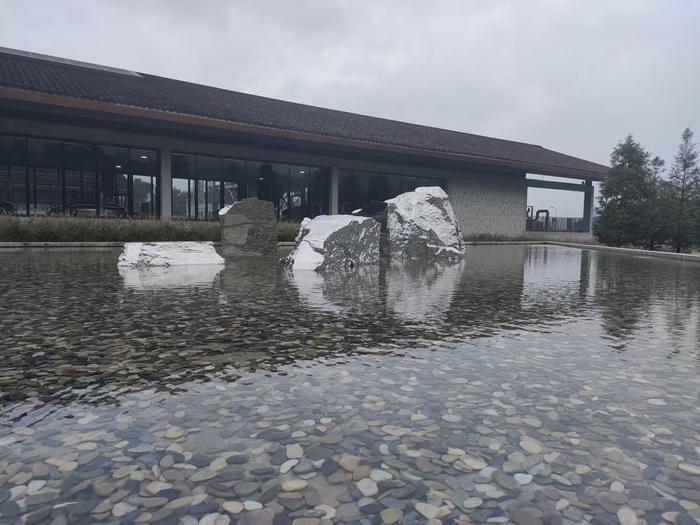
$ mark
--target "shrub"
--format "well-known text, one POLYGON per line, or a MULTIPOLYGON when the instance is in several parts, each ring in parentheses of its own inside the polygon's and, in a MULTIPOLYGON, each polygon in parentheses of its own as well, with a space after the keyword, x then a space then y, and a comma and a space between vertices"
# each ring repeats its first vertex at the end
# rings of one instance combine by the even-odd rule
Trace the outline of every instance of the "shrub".
POLYGON ((299 232, 300 228, 300 224, 292 222, 278 222, 278 241, 283 242, 290 242, 294 241, 299 232))
MULTIPOLYGON (((138 242, 171 241, 209 241, 218 242, 222 239, 219 222, 189 221, 191 220, 165 221, 149 219, 124 219, 49 217, 0 217, 0 242, 138 242)), ((278 226, 278 241, 293 241, 299 230, 299 223, 281 222, 278 226)))

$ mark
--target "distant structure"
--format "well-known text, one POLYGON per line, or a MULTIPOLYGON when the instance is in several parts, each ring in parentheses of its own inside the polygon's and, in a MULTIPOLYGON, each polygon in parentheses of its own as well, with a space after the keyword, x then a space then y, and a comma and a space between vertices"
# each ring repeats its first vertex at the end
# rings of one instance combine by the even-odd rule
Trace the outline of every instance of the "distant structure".
POLYGON ((577 229, 584 235, 589 235, 593 205, 593 181, 605 178, 608 167, 533 145, 287 102, 119 69, 0 47, 0 213, 22 215, 123 216, 218 220, 218 209, 249 196, 273 202, 277 219, 295 221, 321 214, 350 213, 372 201, 383 201, 420 186, 441 186, 447 191, 465 235, 523 236, 526 232, 527 187, 540 187, 584 192, 584 208, 577 229), (525 178, 528 173, 576 179, 576 182, 552 182, 525 178))

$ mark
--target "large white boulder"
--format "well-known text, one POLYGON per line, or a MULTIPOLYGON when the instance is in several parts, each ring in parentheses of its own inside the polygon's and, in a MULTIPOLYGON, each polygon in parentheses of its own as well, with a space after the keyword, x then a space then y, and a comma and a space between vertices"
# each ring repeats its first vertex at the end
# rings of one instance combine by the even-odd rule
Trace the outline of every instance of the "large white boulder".
POLYGON ((326 271, 330 270, 351 269, 361 266, 375 265, 379 264, 380 224, 372 218, 347 215, 322 215, 312 219, 304 218, 292 252, 281 261, 293 271, 300 270, 326 271))
POLYGON ((419 187, 414 191, 405 193, 386 201, 386 225, 388 237, 388 254, 391 260, 430 260, 434 259, 445 260, 463 258, 465 245, 461 230, 447 195, 441 187, 419 187))
POLYGON ((180 241, 182 242, 148 242, 126 243, 118 261, 118 266, 143 268, 152 267, 164 267, 190 265, 222 265, 226 262, 216 251, 212 242, 180 241))

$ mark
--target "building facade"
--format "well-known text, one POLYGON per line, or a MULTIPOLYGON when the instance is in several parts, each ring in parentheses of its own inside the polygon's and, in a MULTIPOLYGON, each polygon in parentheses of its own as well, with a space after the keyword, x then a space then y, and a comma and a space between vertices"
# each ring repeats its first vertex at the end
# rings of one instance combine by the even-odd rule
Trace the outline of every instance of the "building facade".
POLYGON ((526 230, 527 187, 534 186, 585 192, 583 216, 589 230, 593 199, 592 182, 606 177, 607 167, 532 145, 363 116, 253 96, 139 73, 0 48, 0 213, 19 216, 48 215, 216 220, 219 208, 251 195, 274 202, 279 220, 298 221, 321 214, 349 213, 375 200, 384 200, 420 186, 439 185, 447 190, 466 235, 521 236, 526 230), (526 178, 527 172, 576 179, 576 183, 534 181, 526 178))

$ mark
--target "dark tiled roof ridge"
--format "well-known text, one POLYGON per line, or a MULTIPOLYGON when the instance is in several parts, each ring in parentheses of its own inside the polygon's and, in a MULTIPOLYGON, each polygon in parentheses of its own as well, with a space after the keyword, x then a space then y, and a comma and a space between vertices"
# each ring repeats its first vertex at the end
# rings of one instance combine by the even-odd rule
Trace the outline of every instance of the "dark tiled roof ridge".
POLYGON ((198 83, 186 80, 160 76, 137 71, 142 77, 148 77, 155 78, 166 81, 174 81, 179 83, 188 84, 197 87, 220 91, 224 93, 233 93, 272 102, 280 102, 293 105, 302 108, 306 108, 326 111, 349 116, 366 118, 388 122, 403 125, 418 127, 428 130, 453 133, 472 137, 504 142, 545 149, 542 145, 510 139, 506 139, 480 134, 468 132, 426 124, 411 122, 385 117, 321 106, 251 93, 198 83))
POLYGON ((65 59, 28 56, 19 52, 5 52, 0 47, 0 85, 20 90, 109 103, 120 106, 152 110, 168 114, 191 116, 271 130, 301 133, 305 135, 331 138, 400 149, 453 155, 467 159, 508 162, 526 166, 564 170, 598 176, 608 172, 607 166, 557 152, 536 144, 441 128, 289 101, 128 70, 121 74, 119 69, 85 63, 75 63, 65 59))

